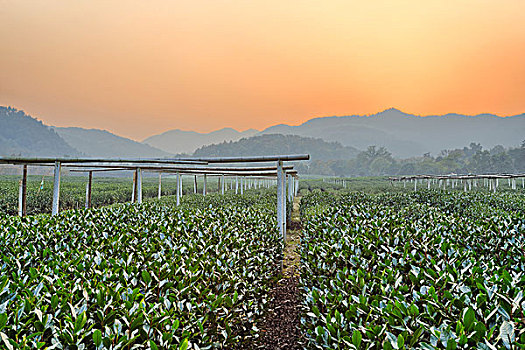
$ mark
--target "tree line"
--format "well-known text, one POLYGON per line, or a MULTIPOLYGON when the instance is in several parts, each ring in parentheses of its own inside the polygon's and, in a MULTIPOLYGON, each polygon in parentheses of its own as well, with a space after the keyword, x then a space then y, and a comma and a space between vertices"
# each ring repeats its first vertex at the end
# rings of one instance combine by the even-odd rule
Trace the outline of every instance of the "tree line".
POLYGON ((298 164, 297 167, 300 172, 311 174, 337 176, 370 176, 427 174, 431 175, 448 174, 452 173, 461 174, 525 173, 525 139, 519 147, 511 148, 506 148, 500 145, 494 147, 490 149, 484 149, 480 143, 472 143, 467 147, 460 149, 442 150, 438 156, 433 156, 429 153, 422 156, 405 159, 397 159, 384 147, 370 146, 365 150, 357 154, 355 158, 347 160, 313 160, 306 164, 298 164))

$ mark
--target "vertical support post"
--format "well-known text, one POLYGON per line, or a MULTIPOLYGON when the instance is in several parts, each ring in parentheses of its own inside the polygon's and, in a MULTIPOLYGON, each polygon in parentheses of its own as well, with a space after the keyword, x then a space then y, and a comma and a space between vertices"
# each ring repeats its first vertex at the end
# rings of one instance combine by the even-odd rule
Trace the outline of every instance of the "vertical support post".
POLYGON ((224 195, 225 193, 225 177, 224 175, 225 174, 221 175, 221 194, 224 195))
POLYGON ((417 191, 417 179, 415 179, 414 184, 414 191, 417 191))
POLYGON ((288 183, 288 197, 289 201, 293 202, 294 196, 293 185, 294 187, 294 178, 290 175, 289 174, 288 183))
POLYGON ((158 190, 158 199, 161 199, 162 191, 162 173, 159 172, 158 190))
POLYGON ((203 196, 207 195, 206 194, 207 188, 206 190, 207 184, 207 178, 206 174, 204 174, 203 179, 203 196))
POLYGON ((283 176, 284 178, 283 169, 283 163, 280 159, 277 164, 277 217, 278 229, 284 242, 286 241, 285 222, 283 218, 284 207, 283 192, 284 194, 283 183, 283 176))
POLYGON ((235 179, 235 194, 238 194, 239 182, 238 176, 236 176, 235 179))
POLYGON ((241 176, 240 183, 241 195, 245 194, 244 193, 245 180, 243 176, 241 176))
POLYGON ((177 182, 176 191, 176 205, 179 206, 180 204, 180 174, 178 171, 176 174, 176 184, 177 182))
POLYGON ((22 170, 22 179, 20 184, 19 203, 19 215, 22 217, 26 216, 27 210, 26 212, 27 206, 27 166, 28 165, 24 164, 22 170))
POLYGON ((194 175, 194 194, 198 193, 197 192, 197 175, 194 175))
POLYGON ((180 185, 180 197, 182 200, 183 192, 183 174, 181 174, 180 177, 179 185, 180 185))
POLYGON ((141 168, 137 168, 137 201, 139 204, 142 203, 142 170, 141 168))
POLYGON ((91 208, 91 202, 92 184, 92 179, 93 173, 94 172, 90 171, 88 173, 88 180, 86 186, 86 197, 85 208, 87 209, 91 208))
POLYGON ((55 162, 54 171, 54 185, 53 189, 52 210, 52 215, 57 215, 59 211, 59 207, 60 187, 60 181, 61 163, 57 161, 55 162))
POLYGON ((22 209, 22 203, 23 191, 23 187, 22 180, 19 180, 19 188, 18 205, 18 216, 22 217, 23 216, 22 209))
POLYGON ((136 202, 137 194, 137 170, 135 170, 133 176, 132 194, 131 202, 134 203, 136 202))

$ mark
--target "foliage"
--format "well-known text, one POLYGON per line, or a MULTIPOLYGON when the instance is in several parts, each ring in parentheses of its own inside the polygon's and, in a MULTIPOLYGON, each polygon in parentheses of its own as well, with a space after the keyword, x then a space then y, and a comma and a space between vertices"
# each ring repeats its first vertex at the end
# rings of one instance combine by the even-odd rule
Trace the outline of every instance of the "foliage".
POLYGON ((70 146, 52 129, 21 111, 14 108, 0 106, 0 154, 4 156, 74 156, 79 155, 79 152, 70 146))
POLYGON ((523 143, 520 147, 506 149, 501 146, 496 146, 490 150, 484 150, 480 144, 471 143, 469 147, 451 150, 443 150, 440 155, 434 157, 427 153, 420 157, 404 159, 393 158, 389 151, 383 147, 371 146, 359 153, 355 159, 345 160, 332 160, 325 158, 317 158, 307 164, 298 164, 297 168, 302 173, 336 176, 370 176, 393 175, 438 174, 460 173, 462 174, 473 173, 477 174, 486 173, 525 173, 525 147, 523 143))
POLYGON ((170 206, 169 199, 138 205, 122 204, 98 209, 68 211, 54 217, 43 215, 24 218, 6 217, 0 221, 0 347, 11 349, 47 348, 92 349, 108 348, 113 349, 147 348, 202 349, 228 347, 244 338, 253 336, 255 319, 264 309, 266 292, 282 250, 276 227, 275 214, 275 195, 268 194, 254 198, 231 196, 186 196, 181 207, 170 206))
POLYGON ((243 138, 237 141, 230 141, 201 147, 195 151, 193 155, 198 157, 203 156, 235 156, 240 154, 254 156, 274 154, 298 154, 307 153, 314 159, 350 159, 356 156, 358 150, 352 147, 344 146, 337 142, 328 142, 318 138, 304 137, 294 135, 266 134, 247 138, 243 138))
MULTIPOLYGON (((121 203, 131 201, 132 193, 132 177, 99 177, 94 175, 92 186, 92 207, 99 207, 116 203, 121 203)), ((51 212, 53 185, 53 176, 43 176, 28 176, 27 193, 27 213, 30 215, 47 213, 51 212), (43 179, 44 183, 42 190, 40 186, 43 179)), ((87 178, 83 176, 61 176, 60 206, 61 210, 85 208, 85 195, 87 178)), ((0 213, 14 215, 18 214, 18 187, 21 176, 4 175, 0 177, 0 213)), ((158 178, 143 176, 143 199, 156 198, 158 194, 158 178)), ((175 175, 162 177, 162 196, 174 195, 176 191, 176 184, 175 175)), ((184 176, 183 185, 183 195, 193 194, 193 177, 184 176)), ((207 190, 209 193, 218 191, 217 178, 209 178, 207 190)), ((198 189, 200 194, 203 186, 202 179, 198 178, 198 189)))
POLYGON ((305 196, 302 201, 303 238, 301 244, 302 271, 301 282, 304 290, 302 327, 307 337, 307 347, 336 349, 369 348, 392 349, 419 348, 425 349, 446 348, 508 349, 525 347, 524 309, 525 263, 523 252, 525 245, 525 217, 523 213, 525 198, 519 195, 421 191, 416 193, 384 194, 377 196, 356 193, 335 195, 318 192, 305 196))

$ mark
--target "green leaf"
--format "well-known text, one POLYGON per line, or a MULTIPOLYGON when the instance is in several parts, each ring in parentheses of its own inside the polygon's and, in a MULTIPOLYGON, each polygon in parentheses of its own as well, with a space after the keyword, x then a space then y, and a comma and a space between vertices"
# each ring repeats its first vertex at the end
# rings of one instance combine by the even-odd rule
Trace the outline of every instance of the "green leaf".
POLYGON ((452 338, 449 338, 447 341, 447 345, 446 350, 455 350, 457 347, 456 341, 452 338))
POLYGON ((141 313, 139 316, 134 319, 130 326, 131 331, 133 331, 141 326, 142 326, 143 322, 143 317, 141 313))
POLYGON ((358 331, 357 329, 353 331, 352 338, 352 343, 355 347, 359 349, 362 339, 362 335, 359 330, 358 331))
POLYGON ((102 341, 102 336, 101 331, 97 329, 93 333, 93 340, 97 348, 101 345, 102 341))
POLYGON ((141 274, 142 276, 142 278, 146 284, 149 284, 150 283, 152 279, 151 280, 151 276, 147 270, 143 270, 141 274))
POLYGON ((153 350, 158 350, 158 347, 153 340, 149 340, 150 349, 153 350))
POLYGON ((467 332, 470 331, 471 328, 475 319, 475 314, 474 310, 470 307, 464 311, 463 318, 463 323, 464 327, 467 332))
POLYGON ((188 340, 186 337, 180 344, 179 346, 179 350, 185 350, 187 349, 189 345, 188 340))
POLYGON ((87 320, 87 318, 85 312, 82 312, 77 318, 75 322, 74 328, 74 332, 75 334, 79 333, 84 326, 87 320))
POLYGON ((403 334, 399 334, 397 338, 397 345, 399 349, 402 349, 404 346, 405 341, 403 336, 401 335, 403 334))
POLYGON ((7 315, 3 313, 4 314, 0 314, 0 330, 2 330, 5 326, 7 323, 7 315))

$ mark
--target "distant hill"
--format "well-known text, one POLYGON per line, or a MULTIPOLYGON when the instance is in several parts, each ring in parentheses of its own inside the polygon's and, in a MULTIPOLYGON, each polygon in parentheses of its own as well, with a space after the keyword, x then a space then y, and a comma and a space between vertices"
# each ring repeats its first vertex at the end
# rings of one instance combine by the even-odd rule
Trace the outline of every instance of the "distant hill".
POLYGON ((146 144, 141 143, 133 140, 116 135, 105 130, 95 129, 87 129, 75 127, 58 127, 54 129, 67 143, 87 156, 96 157, 141 157, 145 158, 152 157, 162 157, 169 156, 170 154, 146 144))
POLYGON ((293 135, 268 134, 246 138, 236 141, 231 141, 202 147, 195 151, 193 155, 202 157, 206 156, 210 157, 245 156, 278 155, 282 154, 310 154, 312 160, 347 160, 355 157, 359 151, 352 147, 344 146, 337 142, 327 142, 317 138, 304 137, 293 135))
POLYGON ((157 148, 169 153, 176 154, 185 153, 190 154, 200 147, 208 145, 220 143, 226 141, 235 141, 245 137, 249 137, 254 135, 259 132, 253 128, 242 132, 240 132, 232 128, 224 128, 208 133, 200 133, 192 131, 184 131, 179 129, 167 131, 161 134, 152 136, 147 138, 142 142, 157 148))
POLYGON ((321 117, 312 119, 298 126, 291 126, 283 124, 270 127, 260 133, 265 134, 288 134, 321 138, 327 141, 337 141, 344 145, 365 149, 370 145, 385 146, 394 156, 401 157, 420 156, 428 152, 437 155, 443 149, 459 148, 471 142, 481 143, 487 149, 499 144, 508 147, 519 146, 525 137, 525 114, 507 117, 500 117, 488 114, 469 116, 454 114, 422 117, 408 114, 395 109, 389 109, 374 115, 366 116, 321 117))
POLYGON ((62 156, 76 156, 80 153, 68 144, 51 128, 20 110, 9 107, 4 107, 0 106, 0 156, 37 156, 41 157, 62 156))

